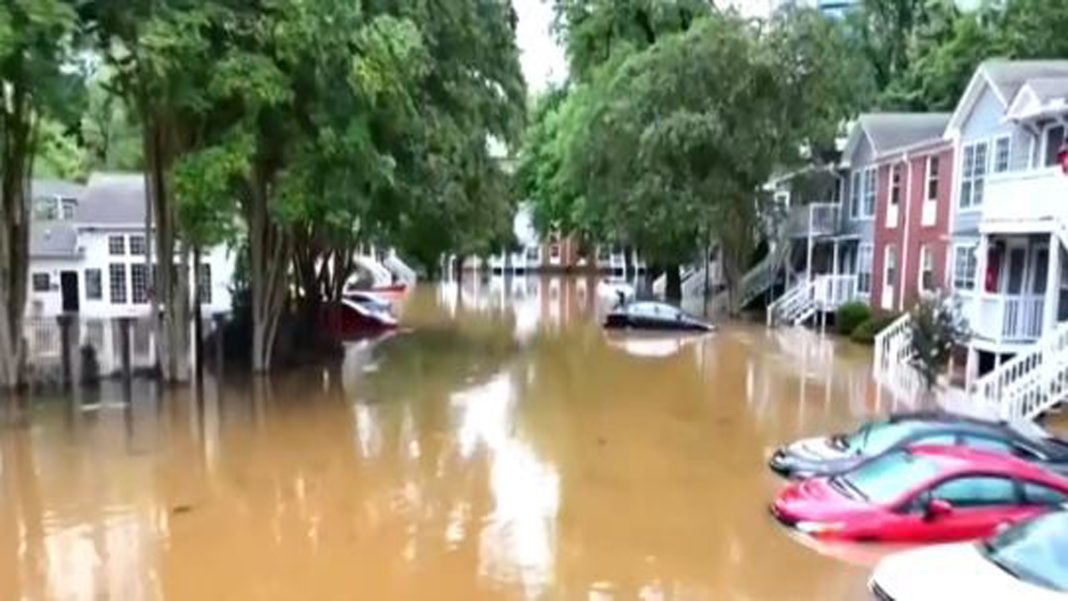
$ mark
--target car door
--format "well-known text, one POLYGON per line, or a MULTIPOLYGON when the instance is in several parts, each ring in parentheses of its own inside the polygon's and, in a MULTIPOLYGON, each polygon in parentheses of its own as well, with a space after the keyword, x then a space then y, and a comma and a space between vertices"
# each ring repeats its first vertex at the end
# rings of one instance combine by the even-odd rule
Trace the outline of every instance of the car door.
POLYGON ((992 535, 1000 524, 1016 521, 1037 513, 1035 508, 1024 505, 1020 500, 1017 485, 1011 478, 996 475, 970 474, 947 479, 929 489, 927 499, 928 503, 935 501, 947 502, 951 509, 943 515, 932 517, 923 514, 924 525, 922 541, 943 541, 972 539, 992 535))

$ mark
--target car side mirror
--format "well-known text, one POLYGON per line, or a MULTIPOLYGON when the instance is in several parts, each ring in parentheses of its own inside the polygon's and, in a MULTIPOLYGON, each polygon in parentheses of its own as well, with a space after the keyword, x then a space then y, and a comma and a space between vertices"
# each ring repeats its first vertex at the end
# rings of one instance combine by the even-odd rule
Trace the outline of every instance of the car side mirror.
POLYGON ((933 521, 944 518, 953 513, 953 507, 951 503, 943 499, 932 499, 926 505, 924 518, 928 521, 933 521))

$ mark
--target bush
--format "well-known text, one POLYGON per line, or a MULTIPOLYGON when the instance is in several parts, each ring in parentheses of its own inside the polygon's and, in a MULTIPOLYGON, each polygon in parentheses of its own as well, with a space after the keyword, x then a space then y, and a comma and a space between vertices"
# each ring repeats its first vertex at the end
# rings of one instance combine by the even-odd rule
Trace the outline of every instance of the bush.
POLYGON ((875 336, 884 329, 893 323, 900 316, 893 313, 888 313, 875 316, 873 316, 861 323, 851 332, 850 337, 854 342, 870 345, 874 343, 875 336))
POLYGON ((838 308, 835 317, 835 328, 838 334, 844 336, 848 336, 857 329, 858 326, 871 318, 871 311, 867 304, 860 302, 851 302, 845 304, 838 308))

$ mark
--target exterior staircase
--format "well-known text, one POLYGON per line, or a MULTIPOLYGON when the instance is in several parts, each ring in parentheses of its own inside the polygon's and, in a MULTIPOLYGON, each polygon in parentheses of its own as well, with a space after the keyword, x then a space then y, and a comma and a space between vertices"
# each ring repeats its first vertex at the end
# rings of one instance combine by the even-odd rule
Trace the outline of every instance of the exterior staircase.
POLYGON ((995 408, 999 418, 1009 421, 1020 421, 1033 420, 1068 399, 1068 323, 1062 323, 1049 332, 1027 351, 1018 354, 1008 361, 975 381, 969 388, 969 395, 977 405, 995 408))
POLYGON ((793 325, 799 325, 815 315, 819 307, 816 301, 816 280, 803 280, 790 289, 778 299, 767 307, 767 325, 771 326, 782 323, 793 325))

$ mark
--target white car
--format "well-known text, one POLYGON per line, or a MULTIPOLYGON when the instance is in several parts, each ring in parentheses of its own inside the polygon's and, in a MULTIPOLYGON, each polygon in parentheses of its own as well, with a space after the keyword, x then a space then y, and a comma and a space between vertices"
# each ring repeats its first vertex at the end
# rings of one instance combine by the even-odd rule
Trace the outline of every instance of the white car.
POLYGON ((1068 512, 1055 512, 1013 527, 985 541, 974 543, 942 545, 904 552, 887 557, 877 566, 869 582, 872 594, 879 601, 945 601, 960 599, 970 601, 1068 601, 1068 512))

